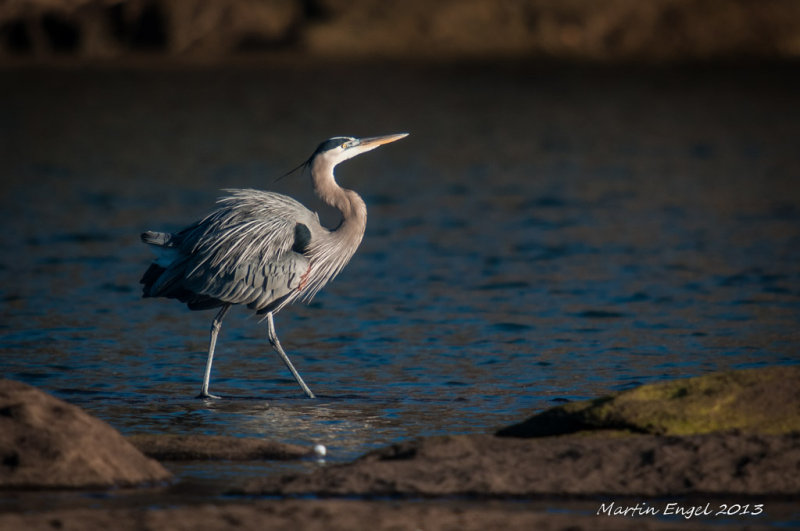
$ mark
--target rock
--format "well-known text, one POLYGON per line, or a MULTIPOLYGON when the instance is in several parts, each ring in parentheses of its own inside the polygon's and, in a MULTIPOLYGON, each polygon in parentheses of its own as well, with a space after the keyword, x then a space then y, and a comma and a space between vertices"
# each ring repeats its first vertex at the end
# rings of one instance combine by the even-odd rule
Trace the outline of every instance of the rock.
POLYGON ((30 386, 16 381, 0 379, 0 488, 28 489, 49 488, 103 488, 117 486, 129 486, 167 481, 172 475, 157 462, 143 455, 112 427, 75 406, 68 404, 30 386))
MULTIPOLYGON (((268 529, 274 531, 289 530, 330 531, 368 529, 376 531, 419 530, 435 530, 482 531, 488 529, 532 529, 550 531, 613 530, 629 531, 654 530, 687 530, 686 522, 665 521, 655 518, 608 517, 575 512, 564 514, 549 512, 534 504, 462 501, 428 502, 414 502, 342 500, 259 500, 249 502, 162 508, 112 509, 74 509, 32 514, 0 514, 0 531, 36 531, 102 529, 112 529, 116 531, 159 531, 236 529, 258 531, 268 529)), ((693 520, 688 530, 719 530, 719 523, 700 523, 693 520)), ((746 527, 752 531, 771 528, 757 524, 746 527)))
POLYGON ((734 494, 743 496, 800 495, 800 433, 776 436, 718 433, 686 437, 666 437, 646 435, 634 437, 550 437, 535 439, 505 438, 487 435, 466 435, 435 437, 396 445, 370 453, 351 464, 327 467, 308 474, 298 474, 252 481, 244 486, 242 493, 257 494, 343 496, 437 496, 526 497, 557 496, 685 496, 695 494, 734 494))
POLYGON ((301 446, 254 438, 243 438, 223 436, 193 435, 172 435, 142 434, 130 436, 126 439, 146 455, 161 461, 210 460, 284 460, 299 459, 314 454, 311 449, 301 446))
POLYGON ((329 467, 307 474, 255 480, 244 486, 245 493, 294 495, 305 494, 330 495, 429 496, 477 495, 494 497, 569 496, 684 496, 696 494, 799 495, 800 487, 800 366, 786 366, 721 373, 648 385, 603 398, 552 408, 522 423, 499 431, 497 435, 468 435, 437 437, 403 443, 368 454, 351 464, 329 467))
POLYGON ((780 366, 764 368, 715 373, 699 377, 649 384, 598 399, 571 403, 544 411, 521 423, 499 430, 496 435, 512 437, 540 437, 573 433, 584 431, 615 430, 627 433, 644 433, 664 435, 683 435, 708 433, 735 429, 745 433, 778 434, 800 431, 800 366, 780 366))

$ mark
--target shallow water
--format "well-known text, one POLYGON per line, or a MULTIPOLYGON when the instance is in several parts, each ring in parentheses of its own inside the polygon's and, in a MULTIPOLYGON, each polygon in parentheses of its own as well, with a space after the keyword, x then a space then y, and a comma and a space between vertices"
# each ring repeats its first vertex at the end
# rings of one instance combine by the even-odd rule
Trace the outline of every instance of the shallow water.
MULTIPOLYGON (((410 437, 491 431, 559 402, 595 396, 645 383, 726 369, 797 363, 800 333, 800 72, 792 66, 634 69, 507 65, 460 67, 229 68, 221 69, 0 71, 0 153, 3 161, 0 278, 0 347, 4 377, 25 381, 85 408, 126 433, 197 433, 256 436, 329 448, 328 463, 351 459, 373 448, 410 437), (277 334, 318 400, 307 400, 265 340, 265 325, 238 308, 223 323, 210 389, 226 398, 217 402, 197 400, 212 312, 191 312, 174 301, 140 299, 138 280, 152 256, 137 238, 142 229, 176 230, 208 212, 222 187, 259 187, 288 193, 317 209, 306 175, 274 180, 306 158, 321 140, 341 133, 367 136, 405 131, 412 136, 340 166, 339 182, 362 193, 370 210, 366 238, 352 262, 309 306, 293 305, 276 316, 277 334)), ((210 463, 175 467, 181 478, 223 487, 255 475, 317 465, 210 463)), ((322 209, 322 219, 335 226, 336 214, 322 209)))

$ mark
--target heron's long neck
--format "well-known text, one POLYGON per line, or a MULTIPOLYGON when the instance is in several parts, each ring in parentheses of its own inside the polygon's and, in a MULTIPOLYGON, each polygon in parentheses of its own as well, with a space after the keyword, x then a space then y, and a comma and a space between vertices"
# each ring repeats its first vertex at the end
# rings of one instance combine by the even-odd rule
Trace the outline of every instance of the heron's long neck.
POLYGON ((309 250, 311 265, 307 273, 308 281, 303 295, 307 301, 323 286, 343 269, 357 249, 363 237, 366 225, 366 204, 354 191, 341 188, 336 182, 333 173, 333 165, 318 160, 312 163, 311 173, 314 189, 320 199, 339 210, 342 216, 342 222, 337 229, 319 234, 312 240, 309 250))
POLYGON ((357 248, 365 232, 367 212, 365 203, 356 192, 340 187, 335 180, 332 166, 320 162, 312 167, 312 178, 315 192, 319 198, 327 204, 339 210, 342 216, 342 224, 331 234, 336 234, 341 243, 346 243, 353 247, 352 252, 357 248))

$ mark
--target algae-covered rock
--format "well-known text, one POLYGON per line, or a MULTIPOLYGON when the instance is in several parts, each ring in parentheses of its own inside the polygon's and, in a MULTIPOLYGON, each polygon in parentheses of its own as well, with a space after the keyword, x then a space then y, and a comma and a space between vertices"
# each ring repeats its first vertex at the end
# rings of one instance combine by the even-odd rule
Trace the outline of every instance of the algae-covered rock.
POLYGON ((760 369, 752 369, 715 373, 698 377, 650 384, 597 399, 566 404, 540 413, 521 423, 499 430, 496 435, 516 437, 539 437, 597 430, 665 435, 690 435, 735 430, 745 433, 782 434, 800 430, 800 366, 779 366, 760 369))

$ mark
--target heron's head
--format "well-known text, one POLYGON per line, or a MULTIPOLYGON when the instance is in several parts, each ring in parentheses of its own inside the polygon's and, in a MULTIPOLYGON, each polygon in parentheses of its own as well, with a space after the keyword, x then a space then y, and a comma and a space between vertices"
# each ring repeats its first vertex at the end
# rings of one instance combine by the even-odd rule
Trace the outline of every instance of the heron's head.
POLYGON ((320 144, 307 162, 311 163, 319 157, 324 158, 326 162, 332 166, 361 154, 372 150, 382 145, 393 142, 408 136, 408 133, 394 134, 368 138, 340 137, 334 137, 327 140, 320 144))

